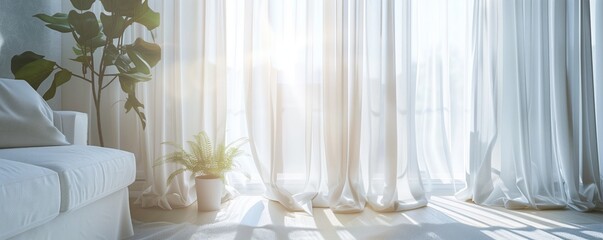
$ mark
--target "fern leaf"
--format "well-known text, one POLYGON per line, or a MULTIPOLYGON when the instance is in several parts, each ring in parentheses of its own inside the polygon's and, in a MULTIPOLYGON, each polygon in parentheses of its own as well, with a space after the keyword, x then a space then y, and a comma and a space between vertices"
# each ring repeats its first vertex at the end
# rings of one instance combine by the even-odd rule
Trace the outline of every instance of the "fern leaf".
POLYGON ((241 147, 244 144, 248 142, 248 139, 243 137, 244 138, 240 138, 232 142, 225 147, 228 149, 233 148, 237 149, 241 147))
POLYGON ((184 172, 185 171, 187 170, 185 168, 181 168, 181 169, 176 170, 170 174, 167 180, 167 185, 170 185, 175 177, 180 174, 184 172))
POLYGON ((240 167, 233 160, 243 152, 239 148, 249 141, 245 138, 238 139, 226 146, 222 143, 218 143, 214 146, 211 140, 206 132, 202 131, 193 136, 193 140, 185 142, 189 152, 184 149, 183 145, 170 142, 161 143, 175 148, 175 151, 166 155, 155 162, 155 166, 168 163, 176 163, 183 166, 170 174, 168 178, 168 184, 170 184, 176 176, 186 171, 192 171, 192 177, 197 174, 202 174, 218 176, 223 178, 225 173, 232 170, 233 166, 238 169, 240 167))

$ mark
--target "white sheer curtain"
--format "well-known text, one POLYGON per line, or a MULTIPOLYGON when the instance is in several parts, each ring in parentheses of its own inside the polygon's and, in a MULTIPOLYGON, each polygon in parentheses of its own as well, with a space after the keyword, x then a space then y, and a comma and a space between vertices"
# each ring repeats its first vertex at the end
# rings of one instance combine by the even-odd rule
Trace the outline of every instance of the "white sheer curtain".
MULTIPOLYGON (((591 18, 592 40, 593 74, 593 78, 595 93, 595 101, 597 125, 597 131, 598 149, 603 149, 603 124, 603 52, 603 2, 595 0, 591 0, 590 3, 591 10, 590 14, 591 18)), ((599 159, 603 159, 603 151, 599 151, 599 159)), ((600 172, 603 172, 603 164, 599 165, 600 172)))
POLYGON ((474 12, 473 37, 473 76, 474 119, 472 130, 471 156, 467 179, 468 187, 456 195, 462 199, 471 199, 480 204, 504 206, 508 208, 536 208, 540 209, 563 208, 567 205, 578 210, 590 210, 601 206, 601 183, 596 134, 595 103, 595 92, 602 94, 593 88, 593 72, 589 1, 476 1, 474 12))
POLYGON ((601 70, 601 14, 594 14, 603 4, 575 0, 561 1, 411 0, 401 1, 335 0, 331 1, 305 0, 292 1, 266 0, 245 1, 193 0, 169 1, 155 0, 150 3, 162 13, 162 26, 157 33, 159 43, 164 47, 164 56, 153 81, 142 87, 149 121, 145 135, 147 174, 152 183, 139 200, 143 206, 180 207, 195 202, 193 184, 183 175, 169 187, 164 180, 175 166, 152 167, 152 161, 170 151, 159 143, 166 141, 184 142, 201 129, 207 131, 218 141, 249 137, 248 157, 239 159, 249 172, 256 173, 251 182, 238 181, 240 189, 251 188, 254 180, 266 187, 265 195, 293 211, 309 211, 313 207, 329 207, 336 212, 359 212, 367 205, 378 211, 400 211, 426 206, 430 192, 444 189, 453 194, 459 180, 465 187, 456 196, 479 204, 542 209, 571 207, 580 211, 600 207, 602 197, 597 135, 603 131, 595 127, 601 122, 601 70))
POLYGON ((151 8, 159 10, 162 15, 161 26, 157 33, 157 41, 164 47, 162 60, 155 73, 156 79, 143 89, 148 122, 145 133, 147 160, 147 179, 152 185, 142 193, 138 201, 144 207, 158 206, 166 209, 187 206, 196 201, 196 194, 194 190, 194 181, 189 180, 190 173, 183 174, 170 185, 166 186, 167 176, 179 166, 171 165, 154 166, 153 161, 175 149, 161 143, 169 141, 182 144, 191 139, 193 135, 203 130, 217 143, 225 140, 226 128, 227 80, 225 36, 224 28, 225 22, 224 15, 226 10, 223 1, 182 1, 151 1, 151 8))
MULTIPOLYGON (((266 196, 295 211, 309 211, 313 207, 329 207, 338 212, 359 212, 368 204, 377 211, 397 211, 426 206, 428 197, 425 187, 430 188, 433 179, 439 179, 438 184, 450 184, 453 179, 462 177, 462 162, 468 152, 469 82, 465 76, 465 41, 468 3, 464 1, 356 1, 207 1, 151 1, 162 13, 162 27, 157 34, 165 54, 155 80, 146 89, 149 123, 146 133, 149 161, 170 151, 158 144, 164 141, 182 142, 201 129, 212 132, 217 139, 234 139, 244 135, 250 139, 249 153, 255 164, 260 180, 266 188, 266 196)), ((139 198, 144 206, 176 207, 188 205, 195 200, 191 184, 184 175, 171 186, 165 187, 165 177, 175 166, 146 168, 154 184, 139 198)))
MULTIPOLYGON (((311 207, 329 207, 336 212, 360 212, 367 202, 376 211, 400 211, 425 206, 427 200, 421 176, 429 178, 429 172, 449 180, 455 175, 451 166, 451 128, 461 131, 465 125, 462 116, 468 109, 451 104, 450 98, 460 97, 459 105, 463 103, 469 85, 463 83, 463 56, 457 56, 461 61, 453 66, 456 74, 450 74, 449 53, 449 39, 448 24, 457 16, 448 16, 454 10, 444 1, 289 1, 247 1, 238 5, 245 12, 226 17, 232 19, 232 28, 243 34, 232 33, 242 42, 240 51, 244 62, 233 69, 240 67, 245 88, 244 96, 246 118, 252 154, 267 190, 266 196, 281 203, 290 210, 309 212, 311 207), (449 90, 452 84, 458 91, 449 90)), ((465 143, 462 134, 454 133, 459 146, 465 143)), ((462 150, 454 153, 458 161, 462 161, 462 150)))

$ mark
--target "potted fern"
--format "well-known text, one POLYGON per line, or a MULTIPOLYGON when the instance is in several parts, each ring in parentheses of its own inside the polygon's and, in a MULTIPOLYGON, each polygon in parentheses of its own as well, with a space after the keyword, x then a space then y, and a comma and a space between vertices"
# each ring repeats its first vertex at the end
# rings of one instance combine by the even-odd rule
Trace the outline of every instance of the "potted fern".
POLYGON ((236 166, 233 162, 234 158, 240 155, 242 152, 240 148, 247 140, 243 138, 237 140, 231 143, 226 146, 222 143, 214 146, 206 133, 203 131, 194 136, 194 141, 186 141, 190 152, 186 151, 182 145, 168 142, 167 144, 176 148, 175 151, 164 156, 157 161, 155 166, 167 163, 175 163, 182 166, 170 174, 167 180, 167 185, 171 184, 174 178, 180 174, 187 171, 192 172, 191 177, 195 179, 195 185, 197 196, 198 211, 215 211, 220 209, 223 190, 225 181, 224 174, 229 171, 233 170, 236 166))

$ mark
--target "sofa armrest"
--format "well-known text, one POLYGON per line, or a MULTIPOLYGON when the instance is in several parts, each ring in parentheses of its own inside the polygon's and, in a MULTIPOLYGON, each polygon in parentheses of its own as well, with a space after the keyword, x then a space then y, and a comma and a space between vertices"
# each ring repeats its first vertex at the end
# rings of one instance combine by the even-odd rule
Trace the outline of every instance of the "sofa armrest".
POLYGON ((54 123, 55 127, 65 135, 67 141, 72 144, 77 145, 87 145, 88 137, 88 117, 86 113, 77 112, 73 111, 54 111, 53 118, 54 123))

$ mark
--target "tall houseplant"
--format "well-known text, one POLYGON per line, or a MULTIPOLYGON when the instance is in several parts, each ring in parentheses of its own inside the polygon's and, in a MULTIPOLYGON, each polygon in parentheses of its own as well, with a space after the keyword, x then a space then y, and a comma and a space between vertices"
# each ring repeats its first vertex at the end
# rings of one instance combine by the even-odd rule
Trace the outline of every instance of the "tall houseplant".
POLYGON ((201 132, 194 136, 194 141, 188 141, 187 144, 190 152, 187 152, 182 145, 171 143, 165 143, 177 148, 174 152, 170 153, 156 161, 155 166, 167 163, 175 163, 180 165, 181 167, 170 174, 167 180, 168 186, 176 176, 184 172, 189 171, 194 173, 190 176, 195 178, 198 208, 199 211, 212 211, 220 209, 220 202, 224 185, 224 173, 234 170, 237 166, 233 163, 234 158, 242 154, 240 147, 248 141, 244 138, 239 139, 225 146, 222 142, 214 146, 208 136, 205 132, 201 132))
POLYGON ((35 17, 45 22, 47 27, 58 32, 71 34, 76 43, 72 49, 75 56, 71 60, 81 64, 81 74, 75 73, 40 55, 29 51, 13 56, 11 63, 11 70, 16 79, 24 79, 36 90, 54 72, 54 76, 50 87, 43 96, 47 101, 55 96, 56 88, 69 81, 74 77, 90 84, 96 115, 98 136, 100 145, 104 146, 101 118, 102 91, 117 79, 122 90, 127 96, 124 106, 126 113, 133 109, 137 114, 143 127, 146 128, 146 118, 143 111, 144 105, 137 99, 135 90, 137 83, 149 81, 151 77, 151 70, 161 58, 161 49, 159 45, 138 38, 132 43, 126 43, 124 37, 125 30, 134 24, 140 24, 150 31, 158 27, 160 23, 160 14, 150 9, 148 1, 142 0, 100 0, 105 11, 98 16, 89 10, 96 0, 70 0, 75 9, 66 13, 57 13, 51 16, 44 14, 36 14, 35 17))

